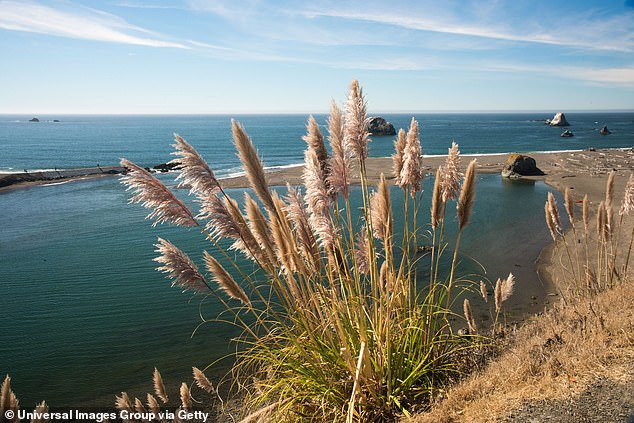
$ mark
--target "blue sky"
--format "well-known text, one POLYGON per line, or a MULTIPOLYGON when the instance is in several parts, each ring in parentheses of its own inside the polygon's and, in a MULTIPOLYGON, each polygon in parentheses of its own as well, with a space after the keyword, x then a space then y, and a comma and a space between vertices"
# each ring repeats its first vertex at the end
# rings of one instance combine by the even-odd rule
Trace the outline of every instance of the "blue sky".
POLYGON ((364 88, 371 112, 516 110, 565 111, 575 110, 634 109, 634 0, 514 1, 344 1, 184 0, 22 1, 0 0, 0 113, 49 114, 78 113, 227 113, 282 112, 315 113, 326 111, 331 99, 343 100, 350 80, 357 77, 364 88))

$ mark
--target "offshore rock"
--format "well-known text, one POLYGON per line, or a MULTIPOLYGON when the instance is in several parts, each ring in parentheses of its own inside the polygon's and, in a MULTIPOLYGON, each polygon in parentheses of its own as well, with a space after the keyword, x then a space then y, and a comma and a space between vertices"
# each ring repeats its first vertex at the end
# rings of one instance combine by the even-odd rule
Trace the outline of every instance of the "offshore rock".
POLYGON ((570 130, 566 130, 559 136, 564 137, 572 137, 574 136, 574 132, 573 134, 570 130))
POLYGON ((607 135, 611 134, 611 130, 610 132, 607 126, 603 126, 599 131, 601 135, 607 135))
POLYGON ((366 122, 366 126, 368 130, 372 135, 379 136, 389 136, 396 135, 396 132, 394 126, 383 118, 378 116, 368 118, 366 122))
POLYGON ((33 118, 28 121, 30 122, 40 122, 40 121, 37 117, 33 117, 33 118))
POLYGON ((531 157, 515 153, 509 155, 503 168, 501 173, 504 178, 516 178, 522 176, 534 176, 545 175, 536 165, 536 161, 531 157))
POLYGON ((563 112, 560 112, 556 113, 552 120, 547 120, 546 122, 551 126, 570 126, 563 112))

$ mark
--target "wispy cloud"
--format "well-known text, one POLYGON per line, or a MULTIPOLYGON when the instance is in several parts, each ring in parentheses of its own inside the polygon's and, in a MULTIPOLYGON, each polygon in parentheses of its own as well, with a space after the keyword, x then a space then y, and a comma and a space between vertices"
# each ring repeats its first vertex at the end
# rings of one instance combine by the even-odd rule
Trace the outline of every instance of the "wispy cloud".
POLYGON ((31 2, 1 1, 0 6, 0 28, 8 30, 30 32, 53 35, 63 37, 153 47, 162 47, 188 49, 190 47, 182 43, 162 39, 160 35, 142 28, 135 26, 112 14, 88 8, 75 7, 71 10, 62 10, 31 2))
MULTIPOLYGON (((425 16, 384 10, 358 9, 320 8, 322 9, 308 9, 301 12, 305 17, 314 19, 323 17, 366 22, 393 26, 411 30, 485 38, 495 40, 544 44, 601 50, 630 52, 634 50, 634 40, 631 35, 634 28, 634 14, 630 13, 625 16, 612 17, 608 19, 601 19, 584 16, 567 16, 562 18, 548 30, 542 29, 541 25, 536 24, 532 25, 520 22, 515 25, 497 24, 489 19, 485 21, 460 19, 450 13, 438 16, 430 13, 425 16)), ((509 21, 502 15, 496 20, 504 22, 509 21)))

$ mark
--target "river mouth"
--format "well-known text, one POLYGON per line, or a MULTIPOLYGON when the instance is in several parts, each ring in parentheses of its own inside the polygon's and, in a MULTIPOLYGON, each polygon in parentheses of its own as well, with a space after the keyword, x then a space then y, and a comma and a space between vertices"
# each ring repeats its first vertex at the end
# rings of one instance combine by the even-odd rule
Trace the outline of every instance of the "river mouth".
MULTIPOLYGON (((200 314, 212 320, 221 309, 214 300, 180 293, 156 269, 154 246, 157 236, 168 239, 200 263, 202 251, 211 247, 196 231, 162 225, 154 228, 144 219, 147 211, 136 205, 127 205, 128 194, 116 179, 107 178, 7 192, 1 196, 0 235, 0 292, 3 302, 0 360, 3 371, 12 375, 12 386, 24 406, 29 407, 42 400, 54 406, 112 406, 115 394, 124 390, 139 395, 151 390, 151 377, 154 366, 161 370, 166 383, 176 385, 191 379, 191 366, 202 368, 236 349, 230 340, 240 332, 225 324, 205 323, 191 336, 201 321, 200 314)), ((519 319, 543 308, 547 293, 535 271, 535 262, 549 239, 543 219, 543 205, 549 188, 542 181, 507 181, 496 175, 478 175, 476 200, 471 222, 465 230, 460 251, 460 272, 475 281, 488 280, 492 282, 513 272, 517 279, 515 294, 505 306, 510 319, 519 319)), ((457 226, 454 203, 449 203, 446 220, 446 238, 451 250, 457 226)), ((427 178, 420 216, 426 230, 433 179, 427 178)), ((229 361, 225 359, 207 373, 219 378, 227 369, 229 361)), ((396 211, 403 198, 402 190, 391 188, 396 211)), ((477 320, 487 321, 488 309, 475 307, 477 320)), ((395 231, 402 230, 402 218, 395 214, 395 231)), ((228 190, 237 199, 242 199, 242 189, 228 190)), ((352 195, 353 204, 360 195, 356 187, 352 195)), ((421 237, 421 245, 429 241, 421 237)))

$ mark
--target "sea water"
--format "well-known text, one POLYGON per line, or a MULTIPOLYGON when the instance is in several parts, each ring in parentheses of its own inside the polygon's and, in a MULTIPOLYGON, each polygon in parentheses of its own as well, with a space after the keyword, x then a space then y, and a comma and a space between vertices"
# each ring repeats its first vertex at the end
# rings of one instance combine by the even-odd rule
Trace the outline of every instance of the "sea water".
MULTIPOLYGON (((138 396, 151 390, 151 373, 157 366, 170 387, 190 379, 191 366, 202 368, 220 359, 207 373, 217 378, 227 370, 229 359, 221 360, 236 348, 230 340, 240 333, 230 325, 200 321, 217 318, 221 308, 214 299, 180 293, 156 268, 154 246, 157 236, 169 239, 201 265, 201 251, 214 249, 197 231, 162 225, 154 228, 144 218, 148 211, 127 203, 129 195, 115 177, 14 190, 0 195, 0 375, 11 374, 13 387, 23 406, 29 407, 42 400, 54 406, 111 405, 115 394, 125 389, 138 396)), ((169 160, 171 134, 178 131, 198 148, 220 175, 240 171, 231 146, 229 117, 61 117, 62 122, 28 123, 14 117, 0 121, 1 168, 8 170, 115 164, 121 155, 149 166, 169 160)), ((542 182, 504 181, 497 175, 478 175, 474 216, 463 237, 460 260, 463 271, 474 280, 494 280, 511 272, 518 276, 517 295, 509 302, 508 312, 517 315, 541 304, 545 291, 532 266, 541 248, 549 242, 543 219, 543 205, 548 189, 542 182)), ((632 143, 632 114, 584 116, 585 121, 572 114, 567 118, 573 122, 587 122, 587 131, 575 129, 577 140, 558 138, 559 129, 546 127, 537 115, 437 115, 423 122, 422 139, 427 153, 443 153, 453 138, 460 142, 463 152, 484 153, 585 148, 591 146, 627 147, 632 143), (614 134, 603 138, 591 128, 607 124, 614 134)), ((281 166, 301 161, 305 116, 242 116, 241 121, 252 136, 267 165, 281 166)), ((377 137, 370 146, 371 156, 390 155, 393 137, 377 137)), ((432 180, 426 178, 421 217, 426 225, 432 180)), ((449 208, 447 224, 449 242, 454 239, 456 223, 453 206, 449 208)), ((406 126, 409 117, 402 115, 388 117, 397 125, 406 126)), ((402 201, 403 193, 395 187, 392 191, 396 204, 402 201)), ((171 187, 174 174, 160 176, 171 187)), ((230 194, 241 199, 243 190, 229 190, 230 194)), ((353 189, 353 200, 359 202, 359 188, 353 189)))

